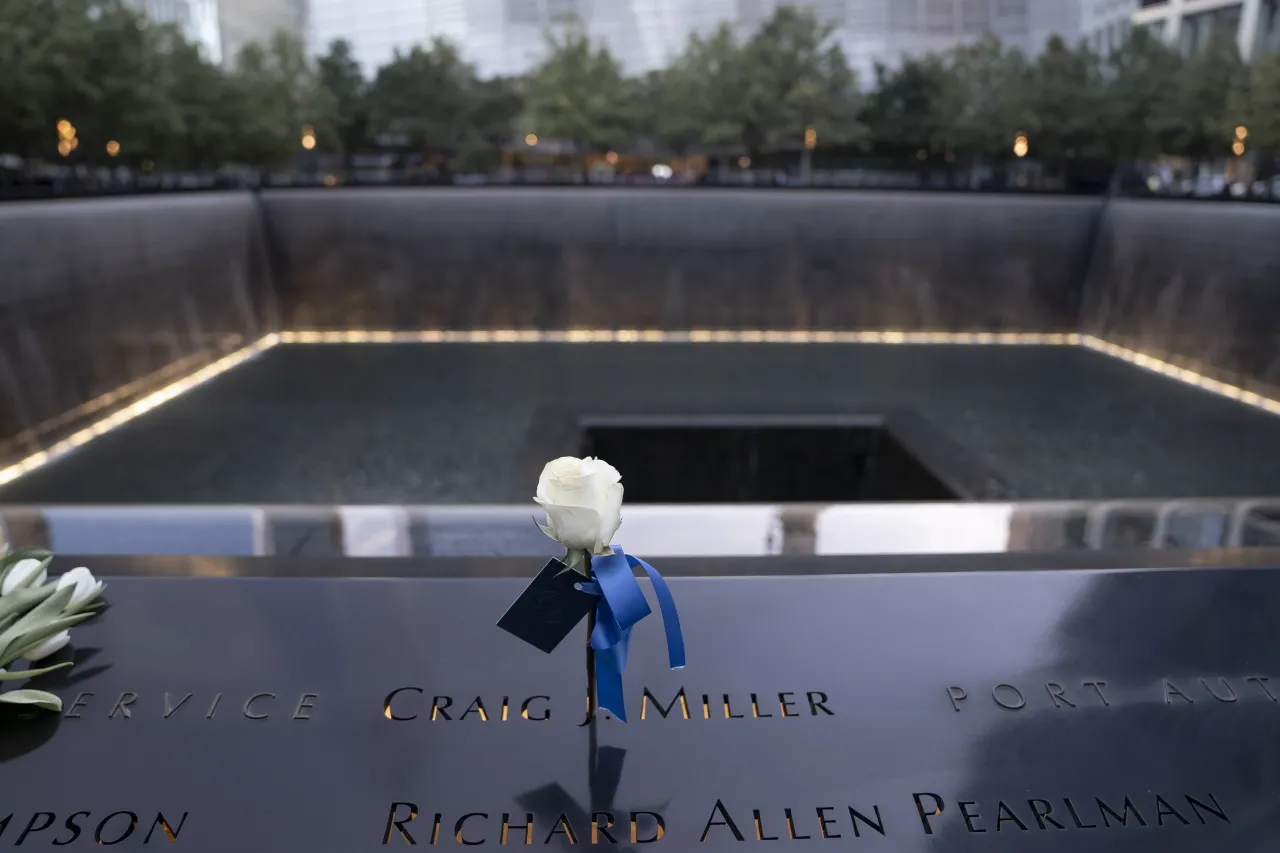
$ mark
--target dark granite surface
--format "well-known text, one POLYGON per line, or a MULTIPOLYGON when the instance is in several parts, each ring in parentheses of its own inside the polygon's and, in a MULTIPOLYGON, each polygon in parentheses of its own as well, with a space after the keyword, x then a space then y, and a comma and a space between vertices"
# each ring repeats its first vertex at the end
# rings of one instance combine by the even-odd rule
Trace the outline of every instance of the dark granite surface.
POLYGON ((1022 499, 1280 495, 1280 420, 1078 347, 663 344, 465 345, 291 345, 278 348, 0 492, 3 503, 153 503, 186 502, 305 503, 526 503, 545 460, 578 450, 577 418, 604 414, 762 413, 879 413, 902 407, 919 413, 1005 476, 1022 499))

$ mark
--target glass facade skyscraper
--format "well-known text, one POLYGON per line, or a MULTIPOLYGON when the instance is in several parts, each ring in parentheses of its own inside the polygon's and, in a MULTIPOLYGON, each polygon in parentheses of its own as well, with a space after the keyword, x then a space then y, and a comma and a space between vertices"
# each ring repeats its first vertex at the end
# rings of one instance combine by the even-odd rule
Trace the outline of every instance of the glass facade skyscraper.
MULTIPOLYGON (((525 72, 543 54, 545 30, 568 18, 577 18, 618 57, 626 72, 637 73, 660 67, 681 50, 690 34, 707 31, 727 20, 744 36, 769 17, 782 0, 310 0, 311 48, 321 54, 332 40, 344 38, 352 43, 355 55, 370 75, 396 52, 441 35, 455 41, 484 75, 513 75, 525 72)), ((793 5, 807 6, 835 28, 835 35, 864 81, 870 80, 875 63, 893 64, 903 55, 946 49, 990 31, 1033 53, 1055 31, 1074 39, 1079 33, 1078 0, 791 0, 793 5)))
POLYGON ((181 27, 188 40, 198 45, 209 60, 216 63, 232 63, 242 48, 252 42, 267 42, 276 31, 283 30, 304 37, 306 30, 307 0, 129 0, 130 4, 147 15, 150 20, 176 24, 181 27))

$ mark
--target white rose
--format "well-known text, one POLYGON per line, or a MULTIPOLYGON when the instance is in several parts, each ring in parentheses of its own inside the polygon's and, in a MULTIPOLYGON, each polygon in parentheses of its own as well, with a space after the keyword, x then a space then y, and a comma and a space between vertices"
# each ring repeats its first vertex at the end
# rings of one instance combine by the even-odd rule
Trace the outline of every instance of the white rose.
POLYGON ((59 651, 70 642, 70 632, 65 630, 48 638, 32 649, 26 652, 23 656, 30 662, 37 662, 59 651))
POLYGON ((19 561, 12 566, 0 587, 0 595, 7 595, 20 586, 25 585, 30 578, 36 578, 28 585, 36 588, 45 582, 47 573, 43 566, 42 561, 30 558, 19 561))
POLYGON ((104 584, 96 580, 87 567, 76 567, 63 574, 58 580, 56 589, 61 590, 69 586, 75 588, 70 599, 64 608, 64 613, 71 613, 77 611, 97 598, 104 588, 104 584))
POLYGON ((623 489, 619 472, 605 461, 590 457, 584 458, 562 457, 547 463, 540 476, 535 500, 547 513, 547 524, 542 528, 548 536, 564 545, 569 551, 570 565, 577 565, 583 553, 608 554, 611 540, 621 523, 621 509, 623 489))

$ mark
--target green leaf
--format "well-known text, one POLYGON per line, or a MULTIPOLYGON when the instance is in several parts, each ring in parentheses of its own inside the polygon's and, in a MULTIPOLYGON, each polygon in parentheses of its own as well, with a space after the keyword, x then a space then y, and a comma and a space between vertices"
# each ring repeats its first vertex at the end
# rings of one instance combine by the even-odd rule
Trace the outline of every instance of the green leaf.
POLYGON ((72 661, 65 662, 46 667, 35 669, 30 669, 23 671, 6 671, 0 672, 0 681, 6 681, 21 680, 36 677, 57 670, 74 666, 72 661))
MULTIPOLYGON (((25 632, 15 634, 0 653, 0 666, 5 666, 33 649, 45 640, 92 617, 94 613, 81 613, 52 620, 42 625, 33 626, 25 632)), ((0 637, 8 636, 11 630, 0 637)))
POLYGON ((29 587, 17 589, 0 598, 0 621, 12 615, 15 619, 25 614, 54 592, 54 584, 47 584, 40 587, 29 587))
POLYGON ((17 549, 4 555, 0 560, 0 568, 7 569, 18 562, 25 559, 51 560, 53 556, 52 552, 43 549, 26 547, 17 549))
POLYGON ((29 689, 21 689, 12 691, 0 693, 0 703, 13 704, 29 704, 50 711, 61 712, 63 706, 60 698, 48 692, 29 689))

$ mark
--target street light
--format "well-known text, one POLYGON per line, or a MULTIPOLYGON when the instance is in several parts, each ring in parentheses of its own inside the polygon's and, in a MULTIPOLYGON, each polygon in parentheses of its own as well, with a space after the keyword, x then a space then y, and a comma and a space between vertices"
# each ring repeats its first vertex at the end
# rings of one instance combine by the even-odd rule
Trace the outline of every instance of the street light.
POLYGON ((306 134, 302 137, 301 142, 302 148, 306 150, 313 150, 316 146, 316 137, 312 134, 306 134))
POLYGON ((618 161, 618 154, 613 151, 609 151, 605 156, 606 161, 610 166, 615 165, 618 161))
POLYGON ((1025 134, 1019 133, 1015 138, 1013 149, 1015 156, 1019 158, 1025 158, 1029 152, 1029 141, 1025 134))
POLYGON ((536 146, 538 142, 538 138, 537 135, 533 133, 526 134, 525 141, 526 145, 530 147, 536 146))
POLYGON ((1242 141, 1246 140, 1248 136, 1248 128, 1243 125, 1235 127, 1235 133, 1237 140, 1242 141))
POLYGON ((109 157, 116 157, 120 151, 120 144, 114 140, 106 142, 106 151, 109 157))
POLYGON ((1245 153, 1246 147, 1244 142, 1238 139, 1233 143, 1232 150, 1236 156, 1241 156, 1245 153))
POLYGON ((75 129, 69 121, 65 119, 60 119, 56 125, 57 131, 60 138, 67 139, 75 136, 75 129))
POLYGON ((804 145, 806 149, 811 150, 816 147, 817 135, 816 129, 813 127, 809 127, 805 130, 804 139, 804 145))

